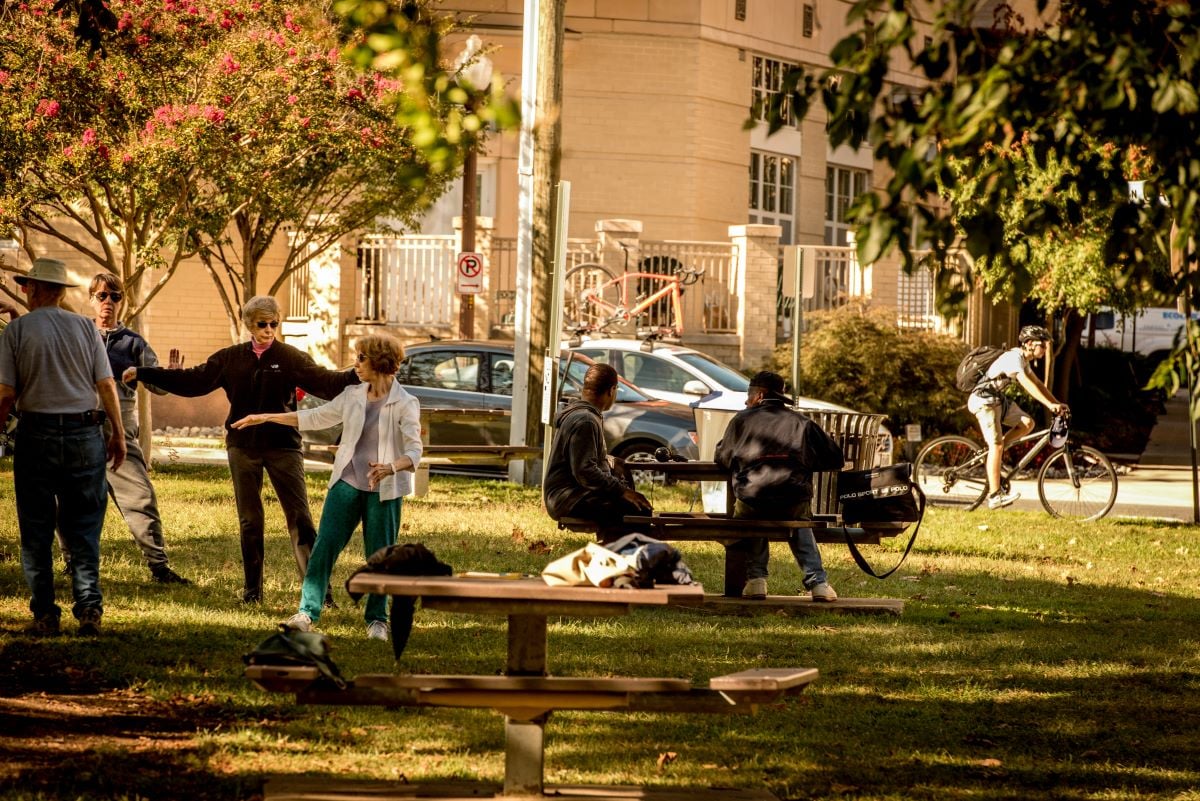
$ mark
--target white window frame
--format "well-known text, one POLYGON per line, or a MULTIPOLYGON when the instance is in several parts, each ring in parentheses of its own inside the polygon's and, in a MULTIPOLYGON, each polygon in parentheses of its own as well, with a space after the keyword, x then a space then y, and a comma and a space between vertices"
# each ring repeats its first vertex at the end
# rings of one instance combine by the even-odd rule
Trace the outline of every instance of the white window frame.
POLYGON ((825 245, 830 246, 844 246, 848 244, 847 234, 851 231, 852 225, 847 219, 847 211, 855 199, 870 189, 870 170, 831 164, 826 165, 825 198, 825 245))
POLYGON ((790 244, 794 241, 798 161, 796 157, 786 154, 752 149, 750 156, 749 181, 750 196, 749 200, 748 221, 753 224, 779 224, 782 229, 781 244, 790 244))

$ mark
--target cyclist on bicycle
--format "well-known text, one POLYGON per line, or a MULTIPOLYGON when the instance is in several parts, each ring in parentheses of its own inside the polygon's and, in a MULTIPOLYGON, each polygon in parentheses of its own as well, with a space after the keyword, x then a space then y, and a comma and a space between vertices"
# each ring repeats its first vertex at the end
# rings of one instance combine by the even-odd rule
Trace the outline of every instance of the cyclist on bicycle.
POLYGON ((1069 407, 1059 401, 1029 367, 1029 360, 1044 358, 1051 342, 1050 332, 1042 326, 1029 325, 1022 328, 1019 334, 1019 346, 1003 353, 989 367, 968 398, 968 409, 978 420, 988 451, 986 466, 989 490, 988 507, 994 509, 1010 505, 1021 496, 1019 492, 1001 487, 1001 470, 1003 453, 1006 446, 1033 430, 1034 421, 1027 413, 1002 392, 1014 379, 1028 393, 1057 415, 1069 415, 1069 407), (1002 432, 1002 426, 1011 426, 1007 432, 1002 432))

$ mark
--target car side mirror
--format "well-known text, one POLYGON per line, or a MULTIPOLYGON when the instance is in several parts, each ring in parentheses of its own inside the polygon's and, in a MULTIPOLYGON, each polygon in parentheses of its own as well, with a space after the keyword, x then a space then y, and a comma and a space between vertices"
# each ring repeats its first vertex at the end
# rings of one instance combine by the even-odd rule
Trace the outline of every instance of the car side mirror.
POLYGON ((686 382, 683 387, 683 393, 688 395, 705 396, 710 394, 711 390, 705 383, 697 379, 693 379, 686 382))

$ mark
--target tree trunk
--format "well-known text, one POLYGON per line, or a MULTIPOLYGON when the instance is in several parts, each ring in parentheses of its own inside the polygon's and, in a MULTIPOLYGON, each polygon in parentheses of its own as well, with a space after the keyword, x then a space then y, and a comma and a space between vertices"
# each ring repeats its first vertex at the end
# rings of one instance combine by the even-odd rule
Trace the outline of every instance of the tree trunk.
POLYGON ((553 269, 553 252, 556 190, 560 179, 561 149, 562 63, 565 0, 541 0, 538 31, 539 64, 534 164, 533 252, 530 333, 530 355, 526 428, 526 444, 532 446, 543 445, 543 427, 541 416, 545 352, 550 339, 548 328, 551 277, 553 269))
POLYGON ((1060 353, 1054 376, 1054 383, 1051 389, 1055 396, 1060 402, 1069 403, 1071 378, 1075 371, 1081 339, 1086 323, 1086 318, 1074 310, 1069 310, 1066 314, 1064 329, 1066 338, 1060 353))

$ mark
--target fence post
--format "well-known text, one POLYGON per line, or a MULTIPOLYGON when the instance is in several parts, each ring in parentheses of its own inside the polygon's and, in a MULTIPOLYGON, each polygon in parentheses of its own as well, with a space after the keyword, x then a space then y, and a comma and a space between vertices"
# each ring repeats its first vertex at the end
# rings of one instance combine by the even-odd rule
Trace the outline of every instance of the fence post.
POLYGON ((729 226, 728 234, 737 251, 737 260, 732 287, 738 297, 737 324, 736 328, 739 343, 738 367, 742 369, 759 369, 770 356, 775 344, 779 242, 783 229, 777 225, 748 224, 729 226))
MULTIPOLYGON (((492 272, 491 244, 494 228, 494 221, 492 217, 476 216, 475 251, 483 256, 485 266, 483 278, 483 291, 475 296, 475 309, 472 328, 468 338, 477 339, 488 339, 492 324, 490 319, 492 272)), ((455 247, 456 255, 462 251, 463 216, 455 216, 451 221, 457 238, 455 247)), ((455 307, 454 318, 458 319, 459 308, 462 298, 455 292, 455 307)))

